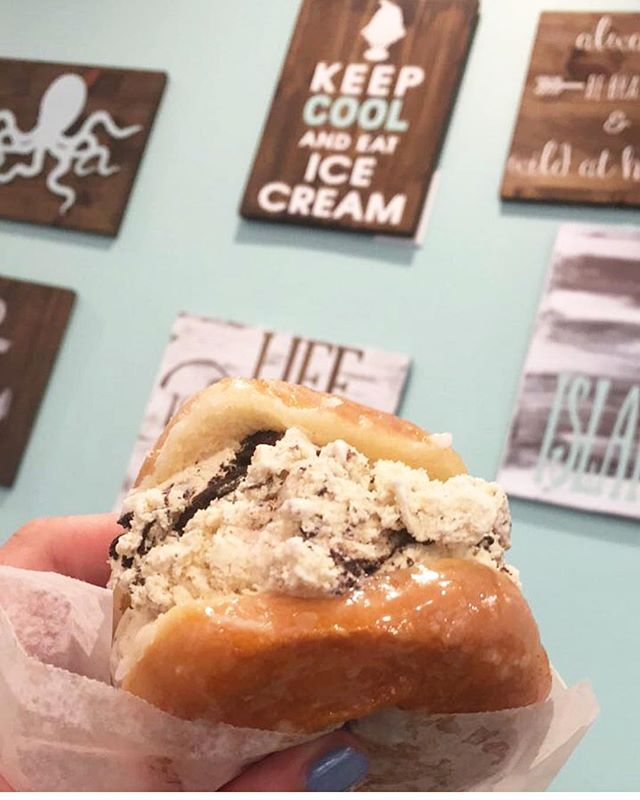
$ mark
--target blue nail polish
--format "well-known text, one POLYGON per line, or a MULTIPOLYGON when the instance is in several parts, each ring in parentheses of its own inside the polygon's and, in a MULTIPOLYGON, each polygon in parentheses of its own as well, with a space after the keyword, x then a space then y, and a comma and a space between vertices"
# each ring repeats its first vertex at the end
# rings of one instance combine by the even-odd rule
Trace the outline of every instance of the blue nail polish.
POLYGON ((358 751, 349 747, 331 750, 326 753, 314 763, 307 777, 306 786, 307 791, 316 792, 321 791, 332 792, 347 791, 362 781, 368 770, 368 763, 366 757, 358 751))

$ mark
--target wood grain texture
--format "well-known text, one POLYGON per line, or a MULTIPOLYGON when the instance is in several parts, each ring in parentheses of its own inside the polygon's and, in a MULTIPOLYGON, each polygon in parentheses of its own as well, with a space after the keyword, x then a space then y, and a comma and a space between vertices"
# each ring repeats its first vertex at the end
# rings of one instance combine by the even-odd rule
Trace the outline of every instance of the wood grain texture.
POLYGON ((497 480, 510 495, 576 508, 640 519, 640 360, 637 353, 640 340, 640 227, 565 225, 560 228, 536 318, 518 392, 517 403, 497 480))
POLYGON ((0 276, 0 397, 4 397, 4 402, 0 402, 0 485, 10 487, 13 483, 55 361, 75 300, 75 293, 70 290, 10 279, 0 276))
MULTIPOLYGON (((100 124, 94 129, 98 142, 110 149, 109 163, 117 166, 120 170, 108 176, 92 174, 82 177, 70 170, 58 181, 72 188, 77 194, 75 204, 64 214, 60 213, 61 198, 47 189, 46 178, 58 163, 49 150, 46 154, 44 168, 37 177, 17 177, 7 184, 0 183, 0 217, 17 221, 42 224, 111 236, 117 235, 167 80, 166 73, 83 65, 0 59, 0 109, 13 111, 19 130, 28 132, 37 124, 41 99, 49 86, 59 76, 70 73, 81 76, 88 89, 87 103, 78 120, 63 132, 69 137, 79 131, 84 121, 95 111, 106 110, 119 127, 142 125, 141 131, 122 139, 113 138, 100 124)), ((7 156, 4 165, 0 156, 0 174, 16 163, 30 164, 32 154, 7 156)), ((0 144, 8 129, 0 118, 0 144)))
MULTIPOLYGON (((407 202, 400 225, 369 223, 345 217, 340 220, 327 220, 285 212, 273 214, 263 211, 256 198, 261 187, 275 179, 293 185, 302 183, 310 150, 296 146, 306 130, 328 131, 337 130, 327 125, 312 129, 305 125, 302 115, 305 102, 311 94, 310 83, 317 63, 368 64, 363 57, 367 45, 360 32, 379 8, 378 0, 304 0, 279 80, 239 212, 245 217, 405 236, 415 235, 477 19, 478 0, 396 0, 403 13, 406 36, 389 48, 389 59, 382 63, 398 66, 415 65, 424 68, 426 77, 423 83, 405 94, 402 118, 410 123, 409 130, 400 134, 395 154, 380 155, 371 187, 360 190, 364 199, 373 192, 380 191, 389 199, 398 193, 407 193, 407 202)), ((352 135, 352 141, 363 131, 355 124, 341 130, 352 135)), ((357 155, 353 141, 351 147, 343 152, 353 157, 357 155)), ((320 187, 322 183, 316 179, 310 185, 320 187)), ((341 188, 342 195, 351 187, 341 188)))
POLYGON ((584 34, 594 33, 605 17, 611 19, 611 25, 601 28, 618 37, 636 36, 640 44, 640 13, 607 14, 591 13, 543 13, 540 19, 501 190, 502 199, 640 206, 640 48, 634 52, 613 48, 584 47, 584 34), (555 76, 574 85, 558 94, 546 96, 539 94, 540 76, 555 76), (531 157, 538 161, 549 141, 559 146, 551 154, 546 170, 540 167, 531 174, 524 174, 516 164, 524 165, 531 157), (606 132, 605 123, 615 113, 623 113, 628 125, 618 133, 606 132), (564 154, 566 166, 553 175, 553 166, 564 154), (599 174, 593 174, 599 163, 599 174))

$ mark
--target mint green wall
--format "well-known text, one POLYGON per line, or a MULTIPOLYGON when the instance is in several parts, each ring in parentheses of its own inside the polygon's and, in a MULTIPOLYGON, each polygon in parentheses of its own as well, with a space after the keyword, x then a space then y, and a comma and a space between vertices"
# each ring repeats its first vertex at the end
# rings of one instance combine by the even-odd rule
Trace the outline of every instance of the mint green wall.
MULTIPOLYGON (((297 0, 0 0, 0 56, 164 69, 169 73, 169 84, 119 238, 114 241, 0 221, 0 273, 75 288, 79 302, 15 487, 0 493, 0 538, 31 517, 108 510, 116 495, 173 317, 182 310, 295 331, 314 337, 365 344, 411 353, 415 366, 402 413, 434 430, 451 430, 472 471, 489 478, 495 474, 548 258, 559 222, 640 223, 637 211, 500 206, 498 188, 539 10, 640 10, 639 0, 484 0, 482 16, 442 159, 442 179, 424 248, 416 252, 350 235, 240 222, 236 209, 297 11, 297 0)), ((518 565, 553 661, 568 681, 591 677, 603 708, 599 721, 554 786, 564 790, 628 790, 640 788, 640 764, 637 757, 640 659, 639 624, 640 524, 514 501, 514 563, 518 565)))

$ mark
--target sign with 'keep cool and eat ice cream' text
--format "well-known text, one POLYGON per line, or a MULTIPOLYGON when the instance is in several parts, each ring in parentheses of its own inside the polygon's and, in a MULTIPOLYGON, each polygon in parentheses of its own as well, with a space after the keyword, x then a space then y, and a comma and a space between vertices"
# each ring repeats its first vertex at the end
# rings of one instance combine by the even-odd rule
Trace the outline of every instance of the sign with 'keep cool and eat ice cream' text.
POLYGON ((320 391, 337 394, 380 410, 393 413, 397 411, 410 366, 410 358, 402 354, 351 345, 344 345, 236 323, 181 314, 174 324, 151 395, 122 489, 121 499, 131 487, 144 458, 171 418, 191 395, 227 377, 281 380, 301 384, 320 391))
POLYGON ((478 0, 304 0, 241 205, 241 213, 244 217, 410 237, 416 236, 450 112, 478 14, 478 0))
POLYGON ((561 13, 542 13, 503 182, 502 198, 512 200, 533 200, 640 206, 640 13, 561 13))

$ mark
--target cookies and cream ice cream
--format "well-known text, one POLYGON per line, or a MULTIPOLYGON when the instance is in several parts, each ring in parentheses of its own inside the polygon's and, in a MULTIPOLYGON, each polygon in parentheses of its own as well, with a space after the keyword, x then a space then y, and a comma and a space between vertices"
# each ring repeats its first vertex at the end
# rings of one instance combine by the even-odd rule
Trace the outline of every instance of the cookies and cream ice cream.
POLYGON ((175 415, 145 460, 119 519, 124 531, 110 548, 116 625, 111 662, 113 682, 170 714, 187 719, 205 719, 246 728, 317 733, 388 707, 443 713, 485 711, 531 704, 545 697, 551 684, 548 660, 515 573, 503 560, 510 538, 510 517, 505 493, 496 485, 470 476, 447 434, 433 435, 406 421, 347 400, 278 381, 224 379, 193 397, 175 415))
POLYGON ((514 570, 504 563, 504 553, 510 542, 510 518, 506 496, 498 485, 463 474, 445 481, 431 480, 425 470, 389 460, 372 461, 341 439, 317 448, 301 430, 291 427, 286 432, 260 431, 184 470, 162 484, 130 494, 120 521, 126 531, 112 544, 112 586, 119 585, 129 594, 131 605, 160 613, 182 603, 215 595, 273 592, 303 597, 338 595, 359 586, 368 576, 449 557, 475 560, 518 579, 514 570))

